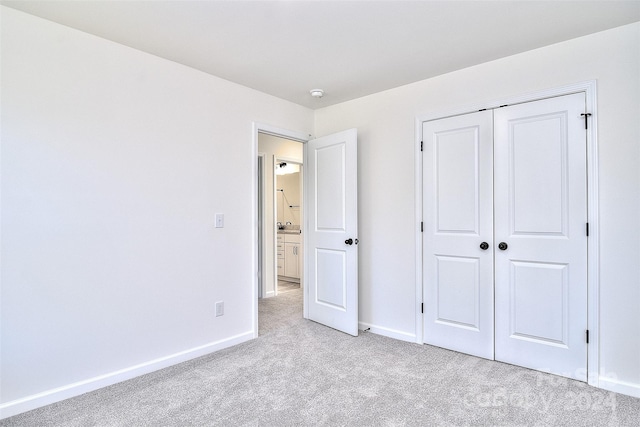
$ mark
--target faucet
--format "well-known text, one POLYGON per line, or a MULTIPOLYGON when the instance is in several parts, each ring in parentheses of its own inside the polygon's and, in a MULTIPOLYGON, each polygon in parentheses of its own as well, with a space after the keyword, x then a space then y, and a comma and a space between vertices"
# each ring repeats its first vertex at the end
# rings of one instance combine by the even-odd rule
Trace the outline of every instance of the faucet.
POLYGON ((275 223, 277 224, 277 228, 279 229, 283 229, 282 223, 280 222, 275 223))

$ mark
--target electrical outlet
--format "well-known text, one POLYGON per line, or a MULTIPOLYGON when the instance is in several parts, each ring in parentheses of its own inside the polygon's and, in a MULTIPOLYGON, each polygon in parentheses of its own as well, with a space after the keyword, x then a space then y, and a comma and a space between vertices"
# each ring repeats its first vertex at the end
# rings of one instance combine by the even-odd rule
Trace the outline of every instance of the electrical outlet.
POLYGON ((224 302, 222 301, 220 301, 215 303, 215 316, 218 317, 224 315, 224 302))

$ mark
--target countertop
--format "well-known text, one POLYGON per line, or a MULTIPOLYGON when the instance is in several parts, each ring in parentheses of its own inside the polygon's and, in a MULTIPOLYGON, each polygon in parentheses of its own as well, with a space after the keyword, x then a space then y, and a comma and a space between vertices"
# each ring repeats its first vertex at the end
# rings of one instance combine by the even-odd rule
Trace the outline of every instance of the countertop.
POLYGON ((278 232, 276 233, 281 234, 301 234, 301 230, 292 230, 280 229, 276 231, 278 232))

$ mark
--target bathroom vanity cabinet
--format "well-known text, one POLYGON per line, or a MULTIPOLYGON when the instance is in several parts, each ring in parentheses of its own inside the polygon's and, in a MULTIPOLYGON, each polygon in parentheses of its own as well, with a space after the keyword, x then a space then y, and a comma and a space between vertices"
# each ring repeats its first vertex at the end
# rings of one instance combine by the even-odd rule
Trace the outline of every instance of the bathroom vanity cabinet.
POLYGON ((298 233, 294 234, 290 233, 279 233, 277 236, 277 247, 278 275, 282 277, 283 280, 292 279, 300 279, 300 274, 302 270, 302 252, 301 235, 298 233))

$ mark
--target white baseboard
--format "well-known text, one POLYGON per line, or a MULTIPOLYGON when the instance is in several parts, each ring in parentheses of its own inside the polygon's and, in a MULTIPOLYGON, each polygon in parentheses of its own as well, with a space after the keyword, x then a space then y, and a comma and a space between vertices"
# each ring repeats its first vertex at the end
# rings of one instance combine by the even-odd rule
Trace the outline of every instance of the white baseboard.
POLYGON ((367 330, 373 333, 400 340, 415 343, 416 341, 416 335, 384 327, 374 325, 362 322, 359 322, 358 326, 359 330, 363 331, 367 330))
POLYGON ((598 380, 598 387, 602 389, 638 398, 640 398, 640 384, 621 381, 606 377, 600 376, 598 380))
POLYGON ((113 372, 63 386, 5 403, 0 405, 0 420, 28 411, 89 392, 164 368, 230 347, 252 339, 255 333, 251 331, 225 339, 156 359, 113 372))

